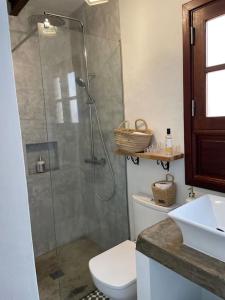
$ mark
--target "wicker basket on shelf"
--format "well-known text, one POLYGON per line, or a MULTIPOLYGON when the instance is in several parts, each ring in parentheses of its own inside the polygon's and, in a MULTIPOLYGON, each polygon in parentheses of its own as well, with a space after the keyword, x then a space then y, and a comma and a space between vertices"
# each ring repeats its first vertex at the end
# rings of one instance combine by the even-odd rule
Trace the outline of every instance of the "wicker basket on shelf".
POLYGON ((115 140, 115 142, 119 150, 121 150, 132 153, 143 152, 150 144, 153 136, 152 132, 148 127, 146 121, 142 119, 139 119, 135 121, 135 129, 130 129, 125 127, 127 123, 129 128, 129 122, 127 121, 122 122, 118 128, 114 130, 115 140), (140 130, 140 122, 144 128, 140 130))
POLYGON ((168 207, 172 205, 176 202, 176 185, 174 181, 174 176, 170 174, 167 174, 166 176, 166 180, 158 181, 152 184, 152 189, 154 200, 156 204, 161 206, 168 207))

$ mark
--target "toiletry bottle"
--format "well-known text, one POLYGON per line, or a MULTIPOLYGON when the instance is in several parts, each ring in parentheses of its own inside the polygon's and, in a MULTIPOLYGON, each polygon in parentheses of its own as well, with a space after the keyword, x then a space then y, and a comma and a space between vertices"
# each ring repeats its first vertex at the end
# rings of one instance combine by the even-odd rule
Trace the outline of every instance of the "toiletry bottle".
POLYGON ((37 173, 44 173, 45 171, 45 162, 40 155, 39 159, 36 164, 36 169, 37 173))
POLYGON ((186 200, 186 203, 188 203, 194 200, 195 198, 196 200, 196 195, 194 191, 194 189, 192 186, 187 189, 191 192, 189 192, 189 196, 186 200))
POLYGON ((171 129, 169 127, 167 130, 167 134, 165 140, 165 151, 167 155, 172 155, 173 153, 173 142, 171 133, 171 129))

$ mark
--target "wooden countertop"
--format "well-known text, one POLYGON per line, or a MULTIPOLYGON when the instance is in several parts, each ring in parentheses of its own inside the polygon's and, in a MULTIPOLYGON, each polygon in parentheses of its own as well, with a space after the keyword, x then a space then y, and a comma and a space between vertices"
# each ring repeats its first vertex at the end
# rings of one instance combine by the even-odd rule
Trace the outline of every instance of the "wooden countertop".
POLYGON ((197 284, 205 288, 211 292, 224 299, 225 299, 225 263, 199 252, 184 245, 182 239, 182 234, 175 222, 172 219, 168 218, 167 219, 143 231, 139 236, 137 241, 136 248, 140 252, 179 274, 197 284))

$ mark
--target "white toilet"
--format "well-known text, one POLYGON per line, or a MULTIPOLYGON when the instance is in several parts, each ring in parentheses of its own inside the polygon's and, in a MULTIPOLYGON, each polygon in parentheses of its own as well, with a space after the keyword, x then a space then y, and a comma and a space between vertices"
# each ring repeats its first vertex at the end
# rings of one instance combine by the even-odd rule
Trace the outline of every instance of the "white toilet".
MULTIPOLYGON (((126 241, 93 258, 89 262, 89 268, 94 282, 96 286, 101 292, 112 300, 137 300, 136 275, 135 243, 136 242, 126 241)), ((167 213, 177 206, 168 207, 170 208, 158 206, 145 195, 133 195, 133 207, 134 223, 135 237, 137 238, 140 232, 145 229, 161 221, 167 217, 167 213)))

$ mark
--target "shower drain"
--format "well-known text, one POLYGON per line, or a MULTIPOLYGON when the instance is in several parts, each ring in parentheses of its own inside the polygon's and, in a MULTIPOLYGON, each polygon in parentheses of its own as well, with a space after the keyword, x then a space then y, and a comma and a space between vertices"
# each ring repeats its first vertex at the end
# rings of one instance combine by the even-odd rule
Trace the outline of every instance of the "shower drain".
POLYGON ((54 272, 49 274, 50 277, 54 280, 58 279, 64 276, 65 275, 63 271, 62 270, 58 270, 54 272))

